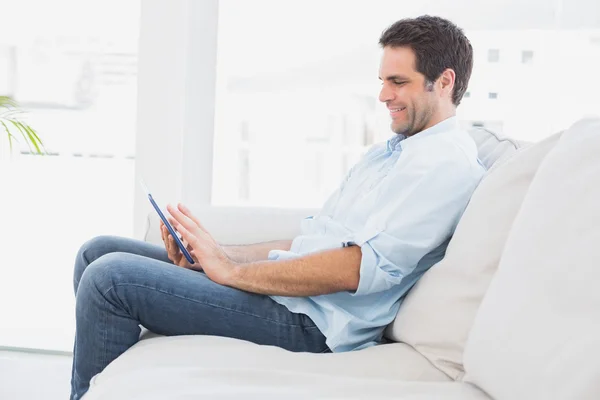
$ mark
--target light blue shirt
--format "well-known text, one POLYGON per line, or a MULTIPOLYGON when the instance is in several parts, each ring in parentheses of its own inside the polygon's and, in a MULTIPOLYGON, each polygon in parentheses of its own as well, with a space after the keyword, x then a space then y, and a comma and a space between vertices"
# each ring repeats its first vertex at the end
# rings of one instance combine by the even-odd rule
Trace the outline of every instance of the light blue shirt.
POLYGON ((277 302, 287 307, 291 312, 308 314, 327 339, 326 343, 333 352, 356 350, 380 343, 384 329, 395 317, 404 296, 426 270, 443 258, 449 240, 473 192, 486 170, 479 161, 475 143, 467 132, 458 128, 455 116, 410 137, 397 135, 386 142, 372 146, 359 163, 354 166, 340 186, 331 196, 318 214, 302 221, 300 235, 293 240, 290 251, 273 250, 269 254, 269 260, 288 259, 314 252, 343 247, 354 244, 361 247, 362 254, 359 285, 355 292, 346 291, 310 297, 292 297, 270 296, 277 302))

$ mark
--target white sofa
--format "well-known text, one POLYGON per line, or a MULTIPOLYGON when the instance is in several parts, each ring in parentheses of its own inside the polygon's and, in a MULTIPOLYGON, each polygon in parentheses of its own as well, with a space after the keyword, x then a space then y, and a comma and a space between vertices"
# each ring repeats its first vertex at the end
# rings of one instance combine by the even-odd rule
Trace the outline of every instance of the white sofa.
MULTIPOLYGON (((226 338, 202 336, 159 337, 149 334, 94 378, 85 400, 108 399, 286 398, 494 399, 505 400, 600 399, 600 262, 595 250, 600 244, 600 120, 582 120, 563 133, 518 150, 514 142, 499 139, 483 131, 473 131, 484 163, 494 164, 472 197, 443 260, 428 271, 407 296, 394 322, 386 330, 386 337, 394 342, 354 352, 335 354, 293 353, 277 348, 226 338)), ((197 207, 195 211, 217 240, 227 245, 294 237, 301 219, 317 210, 230 209, 197 207)), ((150 214, 146 241, 159 242, 155 216, 150 214)))

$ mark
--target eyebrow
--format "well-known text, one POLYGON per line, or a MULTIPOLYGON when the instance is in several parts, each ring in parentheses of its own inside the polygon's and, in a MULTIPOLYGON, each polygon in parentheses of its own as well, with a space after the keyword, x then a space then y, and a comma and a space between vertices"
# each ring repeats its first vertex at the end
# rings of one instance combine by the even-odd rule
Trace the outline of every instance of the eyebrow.
MULTIPOLYGON (((392 76, 388 76, 384 79, 387 81, 409 81, 411 80, 407 77, 399 75, 390 75, 392 76)), ((379 80, 382 80, 381 76, 380 78, 379 76, 379 80)))

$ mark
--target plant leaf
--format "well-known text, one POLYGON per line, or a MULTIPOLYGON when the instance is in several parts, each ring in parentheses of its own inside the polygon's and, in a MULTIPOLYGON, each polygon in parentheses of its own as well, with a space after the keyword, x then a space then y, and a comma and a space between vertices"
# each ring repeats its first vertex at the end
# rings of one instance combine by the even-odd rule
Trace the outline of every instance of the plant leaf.
POLYGON ((24 138, 31 152, 33 153, 33 149, 30 144, 28 136, 25 132, 23 128, 21 127, 21 123, 18 121, 12 120, 8 121, 11 122, 20 132, 24 138))
POLYGON ((9 147, 10 152, 12 155, 13 147, 13 143, 12 138, 13 140, 13 135, 10 133, 8 133, 9 147))
POLYGON ((17 139, 13 136, 8 127, 4 122, 0 120, 0 123, 4 128, 8 136, 9 143, 10 149, 11 154, 13 150, 13 141, 11 140, 15 139, 15 140, 17 139))
POLYGON ((0 107, 8 108, 11 107, 17 108, 18 106, 18 104, 11 98, 7 96, 0 96, 0 107))
POLYGON ((20 121, 18 123, 21 127, 26 133, 31 144, 35 147, 36 151, 39 155, 43 154, 40 149, 39 145, 35 138, 31 133, 29 129, 28 125, 20 121))
POLYGON ((12 152, 13 146, 12 139, 18 140, 11 132, 6 123, 11 123, 20 132, 28 146, 31 153, 33 153, 32 144, 35 148, 36 152, 41 155, 47 152, 43 143, 37 134, 37 132, 26 123, 19 120, 18 115, 25 113, 17 107, 19 107, 16 101, 7 96, 0 96, 0 110, 5 109, 0 115, 0 123, 2 124, 8 135, 11 152, 12 152))
POLYGON ((18 109, 6 108, 4 109, 8 110, 0 114, 0 118, 3 119, 14 119, 14 116, 18 115, 25 114, 25 112, 18 109))
POLYGON ((34 145, 38 154, 41 154, 40 148, 39 148, 38 144, 35 139, 31 134, 29 130, 27 125, 21 122, 18 122, 19 124, 26 133, 29 139, 30 143, 34 145))
POLYGON ((6 133, 10 135, 10 131, 6 124, 0 119, 0 124, 2 124, 6 132, 6 133))
POLYGON ((30 126, 26 124, 22 124, 24 129, 25 129, 39 154, 42 155, 46 152, 43 144, 41 140, 34 130, 30 126), (40 149, 40 145, 44 150, 44 152, 43 153, 40 149))

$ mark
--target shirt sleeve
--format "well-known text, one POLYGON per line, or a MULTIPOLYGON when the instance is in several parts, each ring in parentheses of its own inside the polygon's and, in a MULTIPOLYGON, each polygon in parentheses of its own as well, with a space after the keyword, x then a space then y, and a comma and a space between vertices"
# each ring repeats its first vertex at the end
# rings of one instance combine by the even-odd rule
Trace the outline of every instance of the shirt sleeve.
POLYGON ((375 208, 368 218, 363 230, 355 233, 344 245, 359 245, 362 252, 359 286, 352 295, 357 296, 385 291, 401 283, 404 278, 413 272, 421 258, 439 246, 452 235, 454 229, 482 175, 461 154, 457 157, 447 157, 437 162, 434 154, 427 157, 415 157, 402 165, 395 167, 381 183, 375 208))

